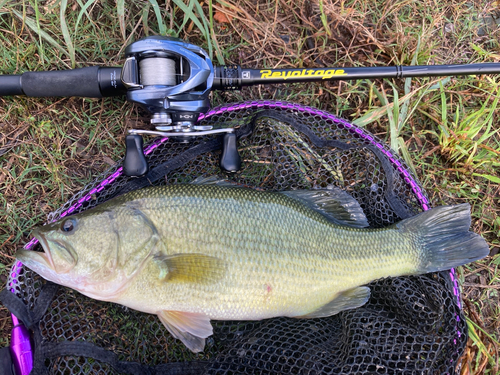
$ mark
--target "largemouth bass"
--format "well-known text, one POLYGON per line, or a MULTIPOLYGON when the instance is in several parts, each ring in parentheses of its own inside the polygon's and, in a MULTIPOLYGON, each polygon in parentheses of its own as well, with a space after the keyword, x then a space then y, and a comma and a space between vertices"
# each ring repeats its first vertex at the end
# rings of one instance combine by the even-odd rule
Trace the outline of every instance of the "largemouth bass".
POLYGON ((481 237, 469 231, 471 221, 468 204, 435 208, 383 229, 366 229, 367 222, 360 206, 350 195, 338 189, 280 192, 260 192, 253 189, 212 184, 190 184, 152 187, 131 192, 82 213, 66 217, 58 222, 34 229, 34 235, 42 244, 44 252, 19 250, 17 258, 45 279, 74 289, 92 298, 118 303, 140 311, 157 315, 170 333, 194 352, 202 351, 207 337, 213 332, 210 320, 257 320, 275 317, 313 318, 330 316, 344 310, 361 306, 369 300, 370 290, 364 284, 383 277, 419 274, 448 269, 483 258, 488 254, 488 246, 481 237))

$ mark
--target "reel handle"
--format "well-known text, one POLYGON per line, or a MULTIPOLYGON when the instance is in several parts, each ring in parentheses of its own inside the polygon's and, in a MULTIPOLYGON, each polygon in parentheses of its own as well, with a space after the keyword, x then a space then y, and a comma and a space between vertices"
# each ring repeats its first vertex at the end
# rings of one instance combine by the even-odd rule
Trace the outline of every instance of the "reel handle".
POLYGON ((125 157, 123 163, 123 171, 126 176, 130 176, 139 177, 145 175, 148 171, 149 167, 143 151, 143 139, 141 135, 137 134, 130 134, 126 136, 126 150, 125 157))
POLYGON ((222 150, 220 162, 220 166, 223 171, 234 173, 241 169, 241 158, 238 152, 237 145, 237 139, 236 135, 233 131, 232 133, 225 133, 223 137, 222 144, 222 150))

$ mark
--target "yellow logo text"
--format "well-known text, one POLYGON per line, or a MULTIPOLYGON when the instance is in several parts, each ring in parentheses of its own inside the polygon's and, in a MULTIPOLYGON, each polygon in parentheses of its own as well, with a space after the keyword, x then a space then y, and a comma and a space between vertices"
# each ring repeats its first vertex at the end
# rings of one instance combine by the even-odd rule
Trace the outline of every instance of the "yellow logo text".
POLYGON ((278 71, 266 70, 260 70, 261 78, 264 79, 281 78, 285 80, 289 78, 296 78, 314 77, 318 78, 327 79, 331 78, 335 76, 346 76, 347 74, 341 69, 316 70, 312 69, 301 69, 297 70, 278 71))

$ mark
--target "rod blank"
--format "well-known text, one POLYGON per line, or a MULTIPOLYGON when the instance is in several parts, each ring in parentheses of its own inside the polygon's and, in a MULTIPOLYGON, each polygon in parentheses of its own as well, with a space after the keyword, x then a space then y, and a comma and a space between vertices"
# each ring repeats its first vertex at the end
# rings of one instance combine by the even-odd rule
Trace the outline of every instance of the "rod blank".
POLYGON ((216 76, 214 80, 214 89, 226 89, 224 83, 229 79, 225 75, 227 70, 231 72, 231 82, 232 88, 237 87, 264 84, 289 83, 321 81, 351 80, 364 79, 396 78, 419 77, 442 76, 456 76, 486 74, 500 74, 500 63, 482 63, 480 64, 446 65, 411 66, 367 67, 351 67, 341 68, 333 67, 329 68, 297 69, 253 69, 239 68, 237 79, 234 75, 236 71, 235 69, 229 70, 219 66, 216 70, 216 76))

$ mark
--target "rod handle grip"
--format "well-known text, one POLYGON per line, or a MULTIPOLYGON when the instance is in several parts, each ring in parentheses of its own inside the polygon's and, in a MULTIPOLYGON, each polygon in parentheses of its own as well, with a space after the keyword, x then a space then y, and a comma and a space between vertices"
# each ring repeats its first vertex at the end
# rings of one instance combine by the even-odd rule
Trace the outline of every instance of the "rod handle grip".
POLYGON ((117 67, 102 67, 94 66, 76 69, 56 71, 26 72, 21 75, 10 75, 0 76, 0 96, 17 95, 25 95, 31 97, 69 97, 73 96, 80 97, 102 98, 102 97, 123 95, 127 92, 120 79, 121 68, 117 67))

